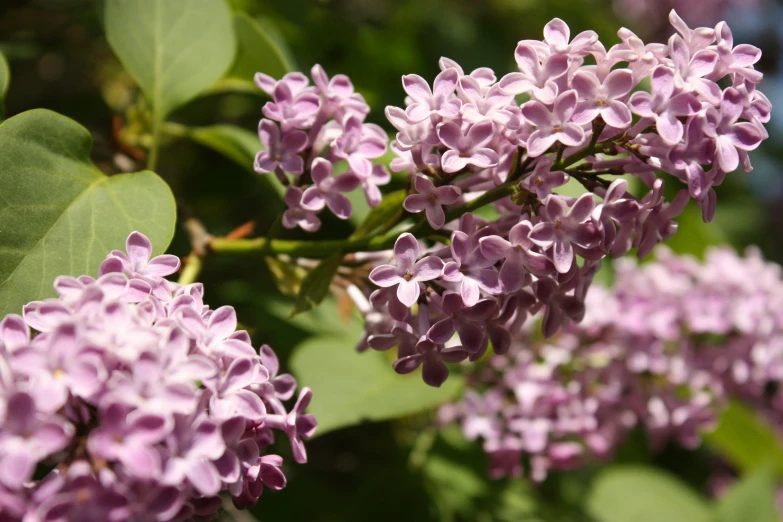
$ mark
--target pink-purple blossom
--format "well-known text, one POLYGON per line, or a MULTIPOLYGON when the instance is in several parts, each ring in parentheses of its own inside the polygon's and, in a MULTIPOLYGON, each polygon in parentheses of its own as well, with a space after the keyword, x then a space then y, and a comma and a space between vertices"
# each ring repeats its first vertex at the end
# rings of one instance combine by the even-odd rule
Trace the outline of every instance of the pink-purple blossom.
MULTIPOLYGON (((290 398, 296 385, 292 377, 278 374, 278 361, 269 347, 255 351, 246 332, 238 331, 235 310, 227 306, 212 310, 203 303, 203 288, 199 283, 183 286, 163 279, 178 269, 180 259, 168 255, 151 258, 152 247, 146 236, 134 231, 127 240, 126 252, 112 251, 101 265, 101 277, 58 277, 55 287, 60 297, 26 304, 23 316, 9 314, 0 323, 0 510, 5 520, 129 520, 141 512, 157 521, 180 520, 214 516, 222 503, 219 493, 228 492, 239 507, 255 505, 264 484, 277 490, 285 486, 281 456, 267 453, 273 430, 280 430, 293 441, 295 461, 306 462, 302 439, 313 435, 316 420, 304 411, 308 401, 300 399, 289 413, 281 401, 290 398), (281 415, 299 427, 293 431, 275 420, 281 415)), ((312 392, 304 387, 301 397, 309 398, 312 392)))

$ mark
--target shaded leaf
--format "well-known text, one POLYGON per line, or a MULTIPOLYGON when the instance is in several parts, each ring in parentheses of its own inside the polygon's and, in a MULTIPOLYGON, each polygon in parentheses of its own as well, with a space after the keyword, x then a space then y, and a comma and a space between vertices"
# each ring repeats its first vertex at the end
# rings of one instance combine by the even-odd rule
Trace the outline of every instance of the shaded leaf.
POLYGON ((309 272, 302 282, 300 290, 297 296, 295 305, 290 317, 316 308, 328 294, 331 283, 342 261, 343 255, 340 251, 330 256, 321 260, 317 266, 309 272))
POLYGON ((0 120, 5 119, 5 98, 10 82, 10 69, 7 60, 1 51, 0 53, 0 120))
POLYGON ((258 177, 261 183, 269 187, 274 193, 278 194, 280 202, 286 189, 275 179, 273 174, 263 175, 257 175, 253 168, 255 156, 262 148, 258 138, 257 134, 236 126, 223 124, 188 129, 187 136, 194 141, 219 153, 224 155, 258 177))
POLYGON ((290 58, 290 53, 281 45, 281 41, 260 22, 252 18, 244 12, 236 12, 233 17, 234 28, 237 40, 237 52, 232 66, 226 78, 242 80, 249 83, 252 88, 259 93, 264 94, 253 82, 253 78, 256 72, 264 73, 276 79, 280 79, 287 73, 296 69, 290 58))
POLYGON ((353 343, 342 337, 323 336, 309 339, 297 347, 291 359, 291 366, 296 377, 313 389, 314 395, 309 411, 316 415, 319 423, 318 435, 366 421, 379 421, 397 418, 428 410, 455 397, 463 385, 460 377, 454 373, 440 388, 430 387, 423 383, 418 372, 408 375, 398 375, 392 370, 390 362, 383 353, 372 351, 359 354, 354 349, 353 343))
POLYGON ((232 64, 236 45, 231 13, 224 0, 105 0, 105 23, 107 38, 123 65, 139 85, 152 105, 155 121, 162 121, 171 111, 189 101, 218 80, 232 64))
POLYGON ((734 466, 743 471, 753 471, 764 465, 769 464, 778 475, 783 475, 783 445, 776 431, 769 423, 750 408, 733 400, 726 408, 720 416, 717 428, 711 432, 704 434, 704 442, 708 447, 734 466))
POLYGON ((303 280, 308 272, 305 269, 293 263, 281 261, 274 257, 268 256, 265 260, 269 269, 273 276, 278 289, 283 295, 290 296, 295 296, 299 294, 303 280))
POLYGON ((600 522, 704 522, 710 520, 710 511, 705 501, 677 478, 656 468, 630 465, 609 467, 603 470, 595 480, 587 499, 586 508, 590 515, 600 522))
POLYGON ((780 515, 777 510, 775 499, 777 485, 775 475, 770 467, 764 467, 740 481, 729 490, 720 498, 715 507, 714 522, 735 522, 743 520, 758 522, 780 522, 780 515))
POLYGON ((357 228, 351 237, 354 238, 366 235, 376 230, 394 220, 403 211, 402 204, 407 195, 405 190, 400 190, 391 193, 384 196, 379 206, 370 211, 364 220, 357 228))
POLYGON ((100 263, 112 249, 124 249, 125 240, 132 231, 139 230, 151 239, 156 254, 164 252, 173 236, 176 213, 173 195, 164 181, 151 171, 107 177, 90 161, 91 137, 87 130, 72 120, 51 111, 39 109, 13 116, 0 125, 0 250, 0 316, 10 312, 19 312, 24 303, 53 295, 52 282, 57 275, 96 275, 100 263))

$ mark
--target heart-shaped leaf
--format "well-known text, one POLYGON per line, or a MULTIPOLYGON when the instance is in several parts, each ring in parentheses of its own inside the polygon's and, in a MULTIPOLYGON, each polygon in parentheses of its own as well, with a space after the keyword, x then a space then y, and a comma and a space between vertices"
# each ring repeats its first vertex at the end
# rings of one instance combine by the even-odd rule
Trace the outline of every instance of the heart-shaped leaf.
POLYGON ((54 295, 52 284, 57 275, 97 274, 99 264, 112 249, 122 249, 129 234, 136 229, 149 237, 157 254, 165 250, 173 236, 176 212, 173 195, 164 181, 151 171, 106 176, 90 161, 91 137, 86 129, 70 119, 48 110, 38 109, 19 114, 0 124, 0 317, 10 312, 19 312, 24 303, 54 295))

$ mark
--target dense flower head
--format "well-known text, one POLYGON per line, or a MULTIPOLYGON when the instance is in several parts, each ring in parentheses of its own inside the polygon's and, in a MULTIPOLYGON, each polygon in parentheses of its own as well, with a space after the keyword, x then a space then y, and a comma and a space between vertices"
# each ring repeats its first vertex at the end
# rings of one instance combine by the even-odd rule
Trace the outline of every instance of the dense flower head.
POLYGON ((302 73, 290 73, 278 80, 261 73, 256 74, 255 83, 273 99, 262 108, 264 118, 259 121, 258 133, 263 149, 257 155, 253 166, 258 174, 274 173, 280 182, 287 187, 285 197, 287 209, 282 224, 287 228, 299 227, 308 232, 314 232, 320 228, 321 222, 317 215, 325 208, 341 219, 348 219, 352 213, 352 204, 343 194, 361 186, 369 205, 375 208, 381 201, 379 186, 387 184, 391 178, 384 165, 372 163, 386 152, 388 138, 385 131, 376 125, 363 122, 370 108, 345 75, 337 75, 329 79, 320 64, 310 70, 313 83, 302 73), (337 162, 348 167, 342 174, 334 175, 334 166, 337 162))
POLYGON ((369 277, 378 288, 360 308, 388 317, 369 326, 366 345, 380 350, 398 346, 397 372, 407 373, 424 361, 424 381, 437 386, 449 375, 444 362, 479 359, 489 345, 500 354, 524 331, 525 318, 542 310, 545 337, 586 315, 586 293, 603 257, 620 257, 635 249, 641 258, 677 232, 676 218, 691 200, 701 207, 704 221, 713 220, 717 198, 714 188, 734 169, 752 170, 748 154, 768 137, 763 124, 769 119, 770 103, 756 87, 763 77, 754 67, 761 52, 751 45, 735 45, 729 28, 723 21, 714 28, 689 28, 673 10, 669 17, 676 32, 665 44, 646 44, 625 27, 617 32, 622 42, 607 49, 592 30, 572 36, 565 22, 557 18, 544 27, 544 40, 521 40, 514 51, 518 71, 501 76, 484 67, 468 73, 451 59, 440 59, 440 72, 431 85, 419 75, 402 76, 406 107, 386 107, 386 116, 398 132, 390 148, 397 156, 391 170, 408 172, 409 186, 403 209, 412 214, 421 213, 418 223, 399 236, 391 264, 380 263, 369 277), (482 319, 458 322, 470 333, 437 326, 457 314, 475 314, 482 319), (581 197, 566 196, 559 188, 570 182, 587 190, 581 197), (470 212, 490 203, 496 216, 486 218, 470 212), (679 191, 665 191, 663 172, 668 174, 667 183, 683 183, 679 191))
POLYGON ((550 470, 566 470, 609 457, 632 429, 642 428, 655 448, 671 441, 691 449, 700 443, 700 433, 710 429, 728 397, 752 403, 783 427, 783 392, 779 389, 783 376, 783 271, 780 266, 764 261, 756 250, 750 249, 743 258, 727 247, 709 250, 704 261, 678 256, 660 246, 654 261, 640 265, 626 259, 615 262, 615 280, 610 289, 596 284, 587 292, 585 317, 546 341, 535 334, 533 326, 540 317, 530 319, 505 355, 494 355, 468 376, 468 389, 460 402, 443 407, 439 416, 444 423, 458 422, 468 440, 481 439, 490 460, 490 474, 496 477, 526 473, 535 480, 543 480, 550 470))
POLYGON ((151 244, 145 236, 135 231, 127 239, 126 252, 112 251, 100 266, 100 278, 60 276, 53 283, 59 297, 26 304, 21 315, 7 315, 0 325, 0 520, 66 522, 210 520, 222 503, 219 493, 228 493, 239 508, 254 505, 265 487, 279 490, 286 485, 282 457, 266 452, 278 431, 290 439, 295 461, 307 462, 303 439, 313 434, 316 424, 313 416, 305 413, 312 391, 303 387, 292 410, 283 404, 294 396, 296 383, 291 375, 280 374, 277 356, 266 344, 256 351, 246 331, 238 330, 235 310, 228 305, 212 310, 204 302, 202 284, 179 285, 163 278, 179 269, 179 258, 167 254, 151 258, 151 244))

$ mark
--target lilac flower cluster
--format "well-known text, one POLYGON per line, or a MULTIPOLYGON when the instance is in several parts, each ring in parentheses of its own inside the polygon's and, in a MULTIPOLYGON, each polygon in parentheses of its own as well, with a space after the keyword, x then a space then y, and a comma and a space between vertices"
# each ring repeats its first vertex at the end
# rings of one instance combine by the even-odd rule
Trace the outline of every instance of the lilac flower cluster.
POLYGON ((751 170, 748 154, 768 136, 763 125, 770 116, 770 103, 756 87, 763 75, 753 67, 761 52, 750 45, 734 45, 730 28, 722 21, 714 28, 689 29, 673 11, 669 18, 677 31, 666 44, 645 44, 626 28, 617 32, 623 42, 606 50, 594 32, 586 31, 571 38, 568 26, 557 18, 544 27, 544 41, 519 41, 515 55, 519 70, 499 79, 486 67, 466 74, 458 64, 444 57, 432 87, 418 75, 403 76, 407 108, 387 107, 387 118, 399 131, 391 147, 398 157, 390 164, 393 171, 409 171, 412 183, 403 207, 410 213, 423 212, 427 219, 398 238, 392 263, 375 267, 369 279, 379 287, 361 307, 369 317, 364 345, 380 350, 399 347, 394 369, 404 374, 423 364, 424 381, 438 387, 449 374, 444 362, 479 359, 491 343, 495 353, 504 353, 530 314, 543 309, 543 332, 548 337, 570 321, 580 321, 585 313, 585 293, 603 257, 623 255, 635 248, 642 257, 677 231, 675 218, 692 198, 701 208, 705 222, 713 219, 716 201, 714 187, 739 166, 751 170), (664 180, 656 172, 664 171, 687 185, 669 202, 664 195, 664 180), (589 191, 577 199, 555 191, 573 178, 589 191), (467 212, 492 202, 498 217, 487 222, 467 212), (645 190, 631 195, 628 177, 645 190), (652 92, 633 91, 649 79, 652 92), (518 94, 529 99, 519 106, 518 94))
POLYGON ((255 77, 256 84, 273 98, 263 108, 264 119, 260 120, 258 132, 264 149, 256 156, 254 167, 258 174, 274 173, 283 185, 287 187, 284 199, 287 209, 282 216, 282 224, 287 228, 299 227, 308 232, 319 230, 321 223, 318 215, 325 207, 340 219, 348 219, 352 213, 352 204, 344 194, 361 186, 370 207, 375 207, 382 201, 379 186, 390 182, 390 174, 383 165, 371 162, 386 153, 388 138, 385 131, 377 125, 363 123, 370 108, 345 75, 336 75, 330 80, 320 65, 315 65, 311 71, 313 86, 304 74, 296 72, 287 74, 278 81, 260 72, 255 77), (347 172, 334 176, 334 163, 347 161, 347 172))
POLYGON ((100 267, 100 278, 60 276, 53 284, 60 297, 26 304, 22 315, 7 315, 0 323, 0 519, 6 521, 72 522, 211 520, 222 504, 220 492, 228 492, 238 508, 253 506, 265 488, 280 489, 286 485, 281 456, 265 453, 277 430, 290 438, 295 460, 303 464, 307 458, 302 439, 313 434, 317 422, 305 410, 313 393, 305 387, 291 411, 282 404, 293 396, 297 384, 291 375, 280 374, 276 355, 266 344, 257 353, 246 331, 238 330, 234 308, 227 306, 212 310, 204 304, 202 284, 178 285, 163 278, 179 269, 179 258, 167 254, 150 259, 151 245, 146 237, 135 231, 127 240, 127 252, 112 251, 100 267))
POLYGON ((531 320, 526 326, 526 334, 516 339, 506 356, 494 356, 468 378, 468 390, 460 403, 444 407, 440 413, 443 423, 458 421, 467 439, 481 438, 490 459, 490 474, 495 477, 521 475, 526 462, 531 478, 542 481, 550 470, 566 470, 609 457, 631 429, 644 428, 653 446, 659 447, 671 440, 691 449, 700 443, 699 432, 710 428, 728 396, 761 406, 779 420, 783 419, 783 270, 778 265, 764 261, 755 249, 741 257, 728 247, 709 251, 704 262, 674 255, 661 247, 655 261, 639 266, 627 259, 615 262, 616 277, 611 290, 595 284, 587 294, 585 319, 579 324, 569 326, 552 339, 543 340, 534 335, 531 320))

